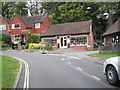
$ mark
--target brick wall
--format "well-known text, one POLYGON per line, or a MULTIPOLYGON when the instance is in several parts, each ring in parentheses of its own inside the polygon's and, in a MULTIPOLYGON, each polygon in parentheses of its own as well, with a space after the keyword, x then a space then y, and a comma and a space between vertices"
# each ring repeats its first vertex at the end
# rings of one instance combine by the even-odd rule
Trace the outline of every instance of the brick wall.
POLYGON ((0 31, 0 32, 7 33, 8 33, 9 27, 9 25, 3 17, 0 17, 0 25, 6 25, 6 30, 4 30, 0 31))
POLYGON ((36 29, 35 26, 35 25, 31 28, 33 28, 35 32, 33 33, 40 34, 46 27, 46 26, 50 24, 50 22, 48 18, 48 17, 47 15, 42 23, 40 23, 40 28, 36 29))

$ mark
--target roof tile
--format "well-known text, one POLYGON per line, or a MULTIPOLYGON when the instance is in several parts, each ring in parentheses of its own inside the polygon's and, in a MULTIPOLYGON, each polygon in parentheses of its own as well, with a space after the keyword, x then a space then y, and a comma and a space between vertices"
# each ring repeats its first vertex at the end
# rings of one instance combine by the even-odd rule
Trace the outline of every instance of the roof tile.
POLYGON ((107 30, 103 35, 104 36, 115 33, 120 32, 120 18, 108 29, 107 30))
POLYGON ((26 17, 28 16, 21 16, 17 15, 21 21, 25 24, 26 27, 31 27, 35 24, 33 23, 39 22, 43 22, 43 21, 45 17, 45 15, 32 16, 26 17))
POLYGON ((89 33, 90 31, 90 25, 92 25, 92 20, 88 20, 90 21, 86 21, 78 22, 68 23, 58 24, 48 25, 45 30, 41 33, 41 36, 52 36, 61 35, 76 34, 89 33))

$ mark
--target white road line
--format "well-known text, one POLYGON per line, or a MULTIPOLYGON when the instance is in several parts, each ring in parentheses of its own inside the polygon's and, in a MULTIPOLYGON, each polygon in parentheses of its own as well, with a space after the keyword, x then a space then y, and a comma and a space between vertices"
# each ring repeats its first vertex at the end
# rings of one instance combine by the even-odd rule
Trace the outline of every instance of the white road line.
POLYGON ((60 55, 64 57, 67 55, 60 55))
POLYGON ((73 58, 78 59, 79 59, 81 58, 75 57, 73 58))
POLYGON ((21 61, 25 64, 25 75, 24 84, 23 88, 29 88, 29 67, 27 62, 22 59, 16 57, 12 57, 14 58, 21 61))
POLYGON ((65 60, 63 57, 62 60, 65 60))
POLYGON ((66 60, 71 58, 62 58, 62 60, 66 60))
POLYGON ((92 77, 98 80, 99 80, 101 79, 96 76, 92 75, 92 77))
POLYGON ((77 69, 82 70, 80 67, 77 67, 77 69))
POLYGON ((66 63, 70 64, 72 63, 68 62, 66 63))

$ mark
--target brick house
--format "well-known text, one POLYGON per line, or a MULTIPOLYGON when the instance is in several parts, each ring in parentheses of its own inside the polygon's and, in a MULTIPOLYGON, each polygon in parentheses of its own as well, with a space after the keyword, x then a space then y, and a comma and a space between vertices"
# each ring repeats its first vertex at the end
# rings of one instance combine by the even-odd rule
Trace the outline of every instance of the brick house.
POLYGON ((105 45, 115 44, 119 43, 120 45, 120 19, 118 19, 107 31, 103 34, 104 40, 104 45, 107 46, 105 45))
POLYGON ((0 32, 7 33, 9 33, 9 25, 11 20, 7 18, 1 17, 0 18, 0 32))
POLYGON ((12 43, 15 39, 15 37, 17 37, 21 38, 21 41, 24 42, 25 42, 26 38, 28 34, 29 31, 31 34, 35 33, 36 34, 40 34, 45 28, 48 24, 50 24, 49 20, 47 15, 42 15, 34 16, 26 17, 28 16, 23 16, 15 15, 12 19, 10 23, 10 28, 9 26, 10 30, 11 39, 12 43))
POLYGON ((45 29, 41 34, 42 40, 43 41, 46 43, 44 44, 51 45, 56 48, 68 48, 83 49, 89 49, 87 50, 93 49, 93 45, 94 41, 93 42, 92 26, 92 22, 91 20, 89 21, 76 22, 70 23, 58 24, 48 25, 45 29))

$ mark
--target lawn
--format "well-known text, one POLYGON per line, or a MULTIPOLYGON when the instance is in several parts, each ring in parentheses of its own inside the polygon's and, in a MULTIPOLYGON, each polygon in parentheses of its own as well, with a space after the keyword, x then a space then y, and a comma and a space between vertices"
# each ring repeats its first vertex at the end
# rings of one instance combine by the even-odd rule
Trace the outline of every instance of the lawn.
POLYGON ((103 54, 89 54, 88 56, 101 58, 102 59, 106 59, 111 57, 120 56, 120 53, 105 53, 103 54))
POLYGON ((12 88, 16 78, 17 74, 19 70, 19 63, 16 59, 6 56, 0 56, 1 57, 3 58, 1 59, 0 60, 0 64, 2 61, 2 88, 12 88))

